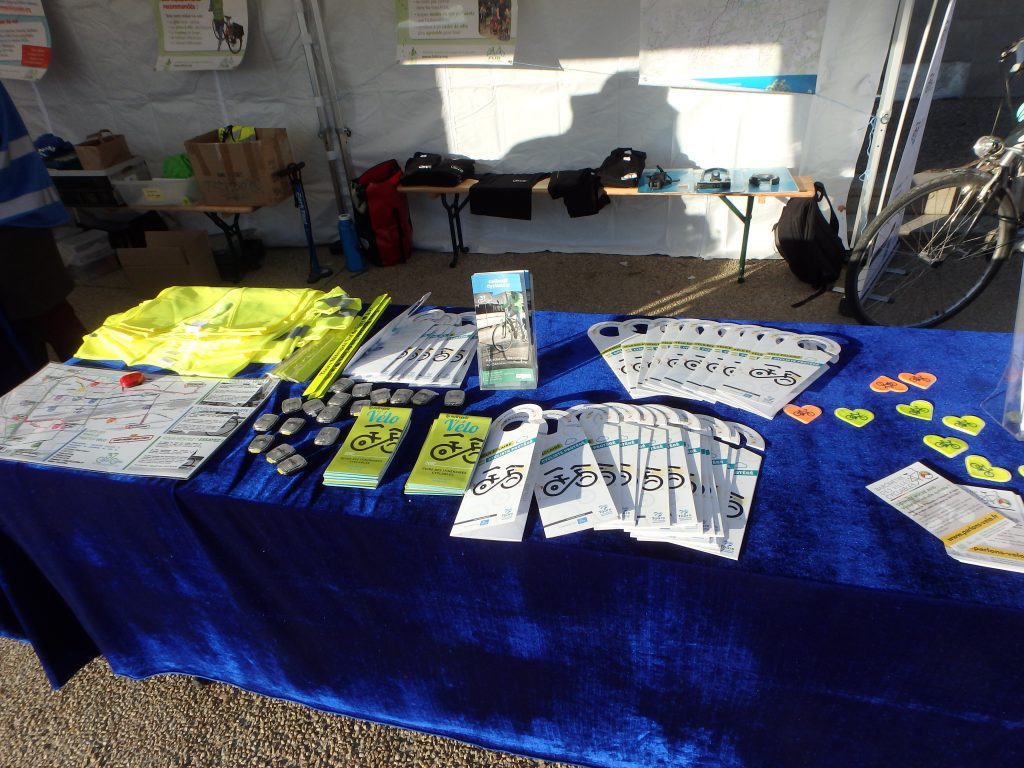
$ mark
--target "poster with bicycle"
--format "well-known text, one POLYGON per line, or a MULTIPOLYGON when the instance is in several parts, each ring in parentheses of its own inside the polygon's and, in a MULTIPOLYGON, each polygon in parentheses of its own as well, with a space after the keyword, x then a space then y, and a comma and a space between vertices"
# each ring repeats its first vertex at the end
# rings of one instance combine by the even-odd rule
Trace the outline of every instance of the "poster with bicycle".
POLYGON ((472 275, 471 280, 477 321, 479 382, 480 389, 535 389, 538 381, 537 362, 537 348, 532 319, 533 303, 531 277, 528 271, 518 271, 479 273, 472 275))
POLYGON ((203 70, 226 70, 238 67, 245 53, 248 24, 247 0, 153 0, 158 34, 158 52, 156 69, 160 71, 203 70))
POLYGON ((515 52, 518 0, 477 0, 473 2, 455 2, 451 0, 396 0, 397 38, 397 60, 404 64, 459 64, 512 66, 515 52))
POLYGON ((0 2, 0 78, 27 80, 39 80, 46 72, 51 58, 51 38, 48 24, 40 0, 23 0, 19 2, 0 2))

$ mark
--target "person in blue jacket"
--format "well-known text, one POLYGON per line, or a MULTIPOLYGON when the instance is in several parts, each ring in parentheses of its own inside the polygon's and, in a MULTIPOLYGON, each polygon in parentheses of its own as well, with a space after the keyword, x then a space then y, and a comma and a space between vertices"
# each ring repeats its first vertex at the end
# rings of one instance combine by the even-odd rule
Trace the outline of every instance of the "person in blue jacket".
POLYGON ((8 391, 47 363, 50 358, 48 344, 60 360, 72 357, 80 345, 86 331, 67 299, 74 284, 62 261, 51 228, 66 223, 69 218, 22 119, 4 86, 0 83, 0 393, 8 391))

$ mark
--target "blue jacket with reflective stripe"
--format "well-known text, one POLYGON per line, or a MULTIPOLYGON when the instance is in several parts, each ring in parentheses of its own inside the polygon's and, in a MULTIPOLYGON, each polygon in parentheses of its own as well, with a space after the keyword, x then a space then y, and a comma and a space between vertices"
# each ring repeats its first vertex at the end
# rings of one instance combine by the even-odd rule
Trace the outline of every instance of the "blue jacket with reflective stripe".
POLYGON ((4 86, 0 83, 0 226, 47 228, 66 223, 69 218, 46 169, 33 144, 26 127, 4 86))

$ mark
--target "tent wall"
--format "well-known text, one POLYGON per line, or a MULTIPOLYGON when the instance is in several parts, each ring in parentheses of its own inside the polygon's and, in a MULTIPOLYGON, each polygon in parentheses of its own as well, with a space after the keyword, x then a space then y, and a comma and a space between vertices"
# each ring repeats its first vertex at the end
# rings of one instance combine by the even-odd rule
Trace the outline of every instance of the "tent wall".
MULTIPOLYGON (((748 94, 641 86, 637 84, 641 28, 639 0, 521 0, 515 68, 404 66, 396 63, 394 3, 377 0, 349 0, 322 4, 338 82, 341 109, 352 132, 350 147, 356 172, 391 157, 402 163, 416 150, 475 158, 481 171, 536 171, 597 166, 613 147, 628 146, 646 150, 650 166, 788 166, 823 181, 835 201, 846 198, 886 55, 897 0, 831 1, 816 94, 748 94)), ((102 127, 126 134, 131 147, 158 172, 164 155, 180 152, 183 140, 226 122, 287 128, 297 158, 307 161, 306 185, 317 236, 324 243, 334 238, 335 205, 313 108, 293 0, 251 1, 246 59, 237 70, 218 74, 154 72, 156 33, 151 4, 137 0, 49 0, 45 5, 53 34, 54 54, 50 72, 36 85, 6 81, 34 134, 51 129, 74 142, 102 127)), ((568 219, 561 202, 535 196, 532 222, 464 216, 466 243, 478 252, 564 251, 726 257, 738 255, 741 224, 715 200, 617 200, 595 217, 568 219)), ((295 245, 304 242, 298 214, 287 201, 248 218, 270 245, 295 245)), ((416 194, 411 200, 417 246, 442 250, 448 247, 448 225, 438 202, 416 194)), ((772 255, 771 228, 782 206, 773 200, 756 206, 749 253, 752 258, 772 255)))

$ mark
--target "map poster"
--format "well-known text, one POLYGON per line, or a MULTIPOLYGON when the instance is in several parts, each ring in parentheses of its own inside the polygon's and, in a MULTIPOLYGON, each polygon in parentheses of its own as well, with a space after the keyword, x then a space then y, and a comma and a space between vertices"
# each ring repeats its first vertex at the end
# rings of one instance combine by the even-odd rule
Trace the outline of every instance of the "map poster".
POLYGON ((247 0, 153 0, 157 25, 159 50, 155 68, 159 71, 204 70, 228 70, 239 66, 245 53, 248 28, 247 0))
POLYGON ((689 0, 685 4, 673 0, 641 0, 642 21, 639 82, 646 85, 754 92, 814 93, 829 0, 762 0, 738 3, 733 0, 689 0))
POLYGON ((181 479, 187 478, 260 407, 276 386, 277 379, 251 378, 226 379, 148 374, 142 383, 129 389, 119 384, 124 371, 52 363, 0 399, 0 459, 93 471, 181 479))
POLYGON ((0 2, 0 78, 27 80, 38 80, 46 73, 51 57, 51 40, 49 28, 40 0, 22 0, 18 2, 0 2))
POLYGON ((491 65, 512 66, 514 58, 516 37, 518 0, 470 0, 464 3, 453 0, 396 0, 397 36, 397 60, 404 64, 465 65, 491 65))

